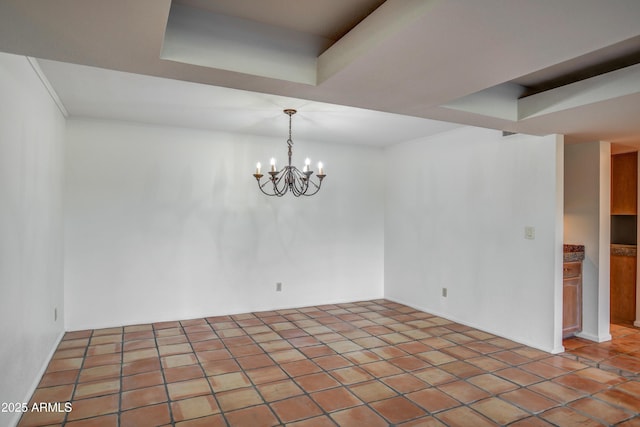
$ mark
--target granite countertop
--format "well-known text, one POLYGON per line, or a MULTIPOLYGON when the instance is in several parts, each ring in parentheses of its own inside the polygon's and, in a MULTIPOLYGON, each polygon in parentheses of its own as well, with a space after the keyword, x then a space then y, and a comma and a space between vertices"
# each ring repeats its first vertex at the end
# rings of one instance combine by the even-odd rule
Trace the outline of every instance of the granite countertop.
POLYGON ((584 245, 564 244, 563 253, 564 251, 564 262, 570 262, 583 261, 585 257, 585 249, 584 245))
POLYGON ((611 248, 610 253, 611 255, 626 256, 637 256, 637 246, 635 245, 613 244, 611 244, 611 248))

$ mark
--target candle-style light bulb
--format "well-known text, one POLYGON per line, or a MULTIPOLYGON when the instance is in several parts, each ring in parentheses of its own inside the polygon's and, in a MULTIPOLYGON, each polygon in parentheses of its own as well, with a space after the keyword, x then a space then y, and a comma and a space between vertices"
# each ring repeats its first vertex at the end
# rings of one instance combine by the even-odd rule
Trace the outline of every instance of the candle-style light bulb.
POLYGON ((275 158, 271 158, 270 162, 271 168, 271 172, 275 172, 276 170, 276 162, 275 158))
POLYGON ((304 169, 303 170, 304 172, 308 172, 310 167, 310 159, 308 158, 306 158, 305 161, 304 169))
POLYGON ((256 174, 260 174, 261 172, 261 163, 259 162, 257 162, 256 167, 256 174))
POLYGON ((323 175, 324 173, 323 169, 323 165, 322 162, 318 162, 318 175, 323 175))

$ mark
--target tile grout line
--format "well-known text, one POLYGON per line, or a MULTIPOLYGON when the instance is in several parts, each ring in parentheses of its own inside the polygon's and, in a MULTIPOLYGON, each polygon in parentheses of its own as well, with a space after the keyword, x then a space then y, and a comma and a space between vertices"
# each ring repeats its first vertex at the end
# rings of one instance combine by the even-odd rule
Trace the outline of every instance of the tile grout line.
POLYGON ((126 328, 124 325, 122 328, 122 338, 120 352, 120 387, 118 403, 118 410, 116 418, 118 423, 118 426, 122 424, 121 415, 123 411, 122 408, 122 403, 124 392, 123 388, 124 378, 124 364, 125 342, 125 332, 126 328))
MULTIPOLYGON (((231 427, 231 426, 223 410, 219 400, 213 388, 213 386, 209 380, 206 371, 202 365, 202 362, 198 356, 196 351, 193 347, 193 342, 187 333, 185 333, 186 338, 191 348, 195 358, 199 367, 202 371, 203 377, 207 383, 212 396, 219 410, 219 413, 224 421, 227 427, 231 427)), ((206 318, 201 318, 209 327, 214 335, 219 339, 221 338, 210 324, 206 318)), ((195 419, 200 419, 206 417, 210 415, 206 415, 195 419)))
MULTIPOLYGON (((72 405, 76 401, 75 397, 78 387, 80 381, 80 377, 84 368, 90 345, 90 344, 95 332, 96 331, 92 329, 87 339, 87 343, 85 347, 85 350, 82 357, 82 361, 78 370, 77 376, 75 381, 73 385, 73 392, 71 398, 72 405)), ((65 415, 63 419, 62 426, 66 425, 68 419, 69 413, 65 413, 65 415)))
MULTIPOLYGON (((167 405, 171 424, 174 426, 175 424, 175 420, 172 409, 171 400, 171 395, 170 395, 162 357, 160 351, 158 340, 158 336, 156 332, 157 330, 152 322, 151 326, 155 344, 155 348, 158 355, 159 366, 161 374, 163 379, 163 383, 165 391, 167 398, 167 405)), ((178 321, 181 330, 183 330, 180 322, 178 321)))
MULTIPOLYGON (((91 341, 94 337, 95 331, 93 328, 89 337, 87 343, 82 362, 80 367, 78 373, 74 387, 74 392, 73 396, 72 401, 75 401, 75 394, 77 391, 80 382, 80 378, 86 362, 87 357, 89 356, 88 352, 91 345, 91 341)), ((65 419, 63 423, 63 427, 66 423, 68 418, 68 414, 65 414, 65 419)))

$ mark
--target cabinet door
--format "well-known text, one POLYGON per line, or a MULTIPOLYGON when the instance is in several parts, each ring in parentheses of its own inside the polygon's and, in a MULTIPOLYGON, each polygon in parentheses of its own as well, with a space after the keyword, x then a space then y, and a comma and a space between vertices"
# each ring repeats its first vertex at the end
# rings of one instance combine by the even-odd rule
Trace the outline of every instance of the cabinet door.
POLYGON ((582 330, 582 280, 580 276, 569 279, 565 279, 563 283, 563 337, 566 337, 582 330))
POLYGON ((569 278, 576 277, 581 275, 581 262, 566 262, 564 263, 563 264, 563 278, 569 278))
POLYGON ((636 256, 631 256, 611 255, 610 262, 610 308, 611 322, 618 323, 632 324, 635 320, 636 282, 636 256))
POLYGON ((622 215, 626 214, 633 215, 637 214, 637 151, 630 153, 611 155, 611 214, 618 215, 622 215))

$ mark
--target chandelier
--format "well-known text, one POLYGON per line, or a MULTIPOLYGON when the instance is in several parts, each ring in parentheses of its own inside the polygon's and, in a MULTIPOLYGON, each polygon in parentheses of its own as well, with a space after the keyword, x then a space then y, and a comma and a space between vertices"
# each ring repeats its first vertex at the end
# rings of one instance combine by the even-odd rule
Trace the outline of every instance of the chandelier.
POLYGON ((270 165, 269 176, 263 183, 260 179, 264 176, 261 172, 261 164, 259 161, 256 166, 256 173, 252 174, 256 178, 260 190, 265 194, 269 196, 276 196, 281 197, 290 191, 295 197, 304 196, 311 196, 317 193, 320 189, 323 180, 325 176, 322 163, 318 161, 317 183, 312 180, 313 171, 310 168, 310 158, 305 159, 305 164, 302 171, 292 165, 292 147, 293 143, 291 135, 291 123, 292 117, 297 111, 294 109, 285 109, 283 112, 289 116, 289 136, 287 141, 288 149, 288 165, 285 165, 279 172, 276 168, 276 162, 274 158, 271 158, 270 165))

